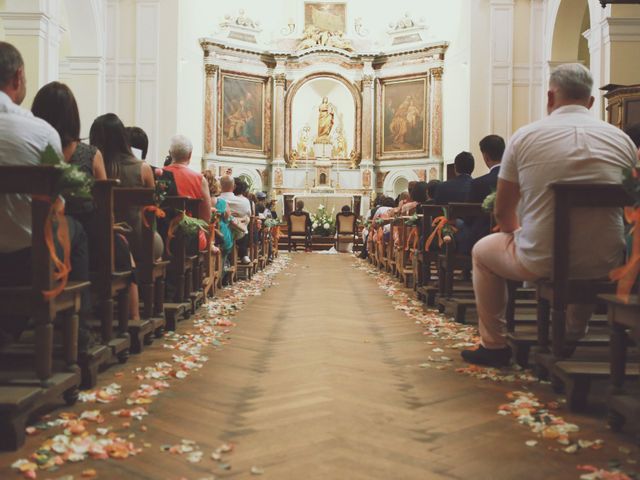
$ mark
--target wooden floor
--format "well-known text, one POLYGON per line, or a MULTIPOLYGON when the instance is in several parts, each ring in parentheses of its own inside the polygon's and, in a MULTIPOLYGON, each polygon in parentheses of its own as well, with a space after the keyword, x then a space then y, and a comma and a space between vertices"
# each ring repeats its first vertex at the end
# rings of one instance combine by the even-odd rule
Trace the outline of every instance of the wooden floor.
MULTIPOLYGON (((602 450, 585 450, 572 455, 558 451, 556 442, 543 440, 533 449, 524 443, 537 437, 513 418, 497 415, 498 406, 506 402, 506 393, 523 387, 475 379, 455 372, 453 367, 442 371, 419 367, 439 344, 422 334, 421 327, 399 310, 371 276, 353 266, 356 261, 348 255, 293 254, 290 267, 276 277, 277 284, 249 301, 233 320, 238 325, 228 333, 229 343, 220 349, 209 349, 210 360, 198 371, 183 380, 177 380, 149 406, 149 416, 144 418, 145 433, 135 421, 126 429, 119 420, 107 419, 107 424, 140 446, 147 444, 140 455, 124 460, 89 461, 65 465, 55 473, 39 472, 38 478, 79 478, 83 469, 95 468, 100 479, 250 478, 261 472, 264 479, 386 479, 579 479, 578 464, 589 464, 604 468, 615 458, 631 471, 638 449, 625 437, 608 432, 601 417, 562 415, 582 428, 578 438, 605 440, 602 450), (205 456, 199 463, 190 463, 185 456, 161 451, 161 446, 178 444, 183 439, 194 440, 205 456), (234 451, 223 455, 223 465, 211 459, 211 453, 226 441, 234 444, 234 451)), ((127 366, 107 372, 101 379, 103 385, 116 381, 123 385, 123 398, 141 383, 131 372, 136 368, 170 359, 173 352, 157 341, 143 356, 133 357, 127 366), (121 377, 113 376, 118 371, 126 373, 121 377)), ((0 478, 20 478, 7 465, 32 453, 54 430, 31 436, 22 451, 0 455, 0 478)), ((72 411, 100 408, 106 413, 125 404, 124 402, 96 406, 77 404, 72 411)), ((555 398, 547 385, 536 385, 531 388, 546 402, 555 398)), ((443 353, 460 365, 457 351, 446 349, 443 353)))

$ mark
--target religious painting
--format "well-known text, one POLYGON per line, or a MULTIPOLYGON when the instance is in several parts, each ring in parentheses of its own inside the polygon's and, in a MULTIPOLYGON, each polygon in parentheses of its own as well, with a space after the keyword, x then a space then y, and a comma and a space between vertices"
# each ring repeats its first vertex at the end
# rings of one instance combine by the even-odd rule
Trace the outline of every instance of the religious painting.
POLYGON ((346 3, 312 2, 307 2, 305 5, 305 30, 312 26, 319 31, 338 32, 346 33, 346 3))
POLYGON ((268 84, 269 78, 224 72, 220 75, 218 115, 218 153, 227 155, 246 156, 265 158, 270 153, 270 139, 271 111, 268 84))
POLYGON ((428 153, 428 133, 429 117, 427 76, 416 77, 385 79, 381 81, 378 97, 378 115, 377 124, 378 156, 383 159, 426 157, 428 153))

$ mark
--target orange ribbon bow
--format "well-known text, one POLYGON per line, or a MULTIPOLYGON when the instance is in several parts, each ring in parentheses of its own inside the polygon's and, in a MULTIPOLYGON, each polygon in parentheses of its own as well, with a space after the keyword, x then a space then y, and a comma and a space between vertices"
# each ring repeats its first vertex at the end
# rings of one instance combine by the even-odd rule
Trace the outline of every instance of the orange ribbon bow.
POLYGON ((418 231, 417 226, 413 226, 410 231, 409 235, 407 237, 405 247, 405 251, 408 251, 412 244, 413 248, 413 249, 417 248, 418 236, 418 231))
POLYGON ((47 202, 51 204, 50 210, 44 225, 44 231, 45 243, 49 252, 50 258, 54 265, 53 277, 55 281, 59 282, 57 286, 51 290, 41 292, 45 300, 49 301, 57 297, 63 292, 67 285, 69 275, 71 271, 70 256, 70 239, 68 225, 64 212, 64 202, 60 196, 52 203, 49 197, 38 195, 33 195, 32 200, 47 202), (58 222, 57 235, 58 240, 63 252, 63 259, 60 259, 57 254, 53 234, 53 223, 54 219, 58 222))
POLYGON ((629 224, 633 225, 630 233, 632 234, 632 245, 631 254, 626 264, 621 267, 617 268, 610 272, 610 276, 611 280, 618 281, 617 293, 618 297, 627 302, 635 281, 640 273, 640 207, 626 207, 624 211, 626 220, 629 224))
POLYGON ((166 253, 171 256, 170 248, 170 244, 172 240, 176 235, 176 231, 179 225, 185 216, 185 212, 181 211, 171 221, 168 228, 166 247, 166 253))
POLYGON ((162 209, 157 206, 153 205, 149 205, 144 207, 141 211, 142 221, 146 228, 152 228, 147 218, 147 213, 154 214, 156 218, 166 218, 166 213, 162 209))
POLYGON ((445 242, 442 236, 442 231, 448 224, 454 233, 458 230, 451 225, 450 221, 444 216, 439 216, 434 218, 432 222, 433 231, 426 241, 425 246, 425 250, 428 251, 432 243, 436 236, 438 237, 438 246, 441 247, 445 242))

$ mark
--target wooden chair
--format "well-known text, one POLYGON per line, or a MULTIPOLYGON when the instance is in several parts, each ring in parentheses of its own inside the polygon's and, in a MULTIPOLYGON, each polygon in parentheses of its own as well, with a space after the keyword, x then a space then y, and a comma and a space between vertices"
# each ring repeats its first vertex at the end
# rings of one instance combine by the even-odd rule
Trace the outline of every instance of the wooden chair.
MULTIPOLYGON (((556 390, 565 387, 569 406, 573 411, 585 408, 591 380, 598 377, 608 376, 609 368, 605 353, 604 361, 599 361, 594 349, 585 349, 586 356, 573 355, 571 359, 565 359, 574 352, 567 348, 565 340, 566 316, 567 306, 572 304, 585 305, 594 305, 598 303, 598 295, 615 293, 616 285, 607 278, 581 279, 573 279, 569 270, 571 256, 570 241, 571 235, 581 234, 571 230, 571 212, 578 208, 617 208, 632 205, 632 200, 621 185, 609 184, 591 184, 557 183, 551 185, 555 200, 554 229, 551 278, 539 281, 537 286, 538 300, 538 345, 535 359, 539 375, 544 377, 547 372, 551 373, 552 381, 556 390)), ((577 343, 578 349, 588 343, 588 337, 584 340, 577 343)))
POLYGON ((341 212, 336 215, 336 232, 335 247, 338 251, 340 241, 350 241, 353 245, 354 252, 357 246, 358 239, 357 235, 358 231, 357 226, 357 216, 354 212, 344 213, 341 212))
POLYGON ((203 283, 203 295, 205 303, 209 297, 215 297, 216 291, 219 287, 219 283, 221 280, 222 252, 220 248, 215 248, 218 250, 214 252, 214 247, 217 247, 216 242, 216 237, 215 233, 219 223, 216 221, 210 225, 209 243, 208 247, 210 250, 206 260, 205 277, 203 283))
POLYGON ((287 216, 288 236, 288 251, 291 252, 291 248, 293 244, 294 249, 297 249, 297 242, 301 240, 304 241, 305 249, 309 249, 312 248, 311 226, 311 221, 308 212, 297 212, 293 211, 287 216))
POLYGON ((32 247, 31 254, 31 284, 0 287, 0 322, 4 316, 31 318, 35 326, 33 346, 28 350, 27 357, 30 361, 10 361, 5 358, 6 348, 1 352, 0 395, 0 450, 16 449, 23 445, 25 438, 25 424, 30 414, 48 405, 54 405, 61 396, 70 405, 75 403, 81 379, 81 374, 77 364, 78 356, 78 316, 81 294, 90 287, 89 282, 69 282, 64 290, 55 298, 48 300, 41 292, 52 290, 56 285, 53 276, 52 261, 45 242, 45 223, 50 214, 51 204, 60 172, 56 167, 0 167, 0 194, 15 194, 32 195, 31 210, 32 247), (54 320, 60 317, 62 330, 62 367, 54 366, 54 320))
POLYGON ((117 211, 127 207, 138 207, 145 218, 146 225, 143 221, 141 244, 137 255, 136 275, 142 304, 140 321, 129 321, 129 332, 131 336, 131 352, 140 354, 144 344, 149 345, 152 341, 152 334, 158 337, 162 336, 165 324, 164 315, 164 295, 166 271, 169 261, 154 258, 154 236, 156 221, 155 213, 149 211, 143 212, 142 208, 155 206, 154 195, 154 189, 146 188, 118 188, 114 188, 114 204, 117 211))
POLYGON ((115 264, 114 230, 115 226, 114 213, 114 188, 119 184, 118 180, 95 181, 93 194, 99 231, 97 244, 91 246, 93 252, 100 260, 97 264, 98 268, 92 275, 91 279, 94 308, 97 312, 102 340, 103 344, 110 347, 113 357, 121 363, 125 363, 129 355, 131 343, 129 332, 129 287, 132 280, 132 271, 116 271, 115 264), (118 326, 113 324, 117 308, 118 326))

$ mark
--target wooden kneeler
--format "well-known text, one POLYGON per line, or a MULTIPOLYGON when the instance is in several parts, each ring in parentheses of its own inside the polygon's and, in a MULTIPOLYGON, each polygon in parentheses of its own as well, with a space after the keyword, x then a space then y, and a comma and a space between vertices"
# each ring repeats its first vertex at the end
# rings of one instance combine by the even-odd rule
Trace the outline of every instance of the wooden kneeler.
POLYGON ((30 415, 48 405, 55 405, 61 397, 70 405, 77 401, 81 375, 77 364, 78 350, 78 316, 81 293, 90 287, 89 282, 69 282, 59 296, 49 300, 43 296, 43 291, 51 291, 57 285, 53 278, 53 269, 51 257, 45 243, 45 222, 49 216, 56 184, 61 171, 53 167, 0 167, 0 194, 19 194, 32 195, 31 210, 32 220, 31 285, 14 285, 0 288, 0 323, 4 316, 31 318, 35 324, 34 343, 25 353, 23 344, 17 346, 26 356, 25 361, 11 361, 11 348, 2 350, 0 366, 0 450, 15 450, 25 443, 25 425, 30 415), (54 364, 54 321, 57 316, 61 321, 63 339, 61 360, 54 364))

